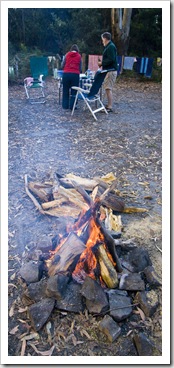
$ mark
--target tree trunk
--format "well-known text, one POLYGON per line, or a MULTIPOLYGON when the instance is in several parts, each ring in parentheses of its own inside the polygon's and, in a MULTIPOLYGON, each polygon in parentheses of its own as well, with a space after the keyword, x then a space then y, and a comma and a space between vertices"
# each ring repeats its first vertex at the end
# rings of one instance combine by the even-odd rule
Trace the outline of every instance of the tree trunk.
POLYGON ((131 22, 132 8, 125 8, 123 14, 123 20, 122 18, 120 23, 120 16, 122 16, 122 14, 120 14, 120 9, 116 8, 112 8, 111 11, 111 22, 112 36, 113 40, 116 45, 118 54, 121 55, 127 55, 127 54, 129 43, 130 24, 131 22))

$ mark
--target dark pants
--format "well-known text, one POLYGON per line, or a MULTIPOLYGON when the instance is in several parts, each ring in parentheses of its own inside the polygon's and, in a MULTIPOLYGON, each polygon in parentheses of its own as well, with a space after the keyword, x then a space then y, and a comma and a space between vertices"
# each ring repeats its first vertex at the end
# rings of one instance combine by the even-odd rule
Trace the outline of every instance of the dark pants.
POLYGON ((63 73, 63 81, 62 79, 63 87, 63 93, 62 102, 62 106, 64 109, 68 109, 68 108, 72 109, 73 107, 74 102, 76 94, 76 90, 74 90, 70 88, 73 86, 79 86, 79 74, 71 73, 63 73), (71 92, 70 90, 71 89, 71 92))

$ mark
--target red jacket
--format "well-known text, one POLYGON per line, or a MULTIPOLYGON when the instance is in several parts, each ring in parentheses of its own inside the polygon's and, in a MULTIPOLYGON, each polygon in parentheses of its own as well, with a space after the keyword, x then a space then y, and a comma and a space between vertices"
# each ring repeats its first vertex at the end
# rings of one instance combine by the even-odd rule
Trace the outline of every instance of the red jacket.
POLYGON ((80 74, 81 66, 81 56, 78 52, 74 51, 71 51, 67 53, 65 57, 65 64, 63 69, 64 73, 73 73, 80 74))

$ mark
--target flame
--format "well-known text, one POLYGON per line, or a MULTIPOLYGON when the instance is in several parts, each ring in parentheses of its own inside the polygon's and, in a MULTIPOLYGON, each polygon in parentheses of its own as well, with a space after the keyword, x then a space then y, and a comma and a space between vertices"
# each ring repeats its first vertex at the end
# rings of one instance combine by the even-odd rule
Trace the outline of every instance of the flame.
POLYGON ((103 241, 104 239, 103 235, 100 231, 100 230, 97 226, 93 218, 92 217, 90 221, 89 230, 90 236, 86 244, 86 248, 82 253, 74 271, 72 275, 75 280, 79 282, 83 280, 84 280, 87 275, 95 279, 95 270, 97 266, 97 260, 92 248, 98 243, 103 241))
MULTIPOLYGON (((83 224, 80 225, 81 215, 79 219, 70 229, 75 233, 80 237, 86 225, 89 224, 89 228, 88 229, 89 233, 89 237, 86 243, 86 247, 80 256, 80 257, 72 274, 72 276, 78 283, 82 283, 88 275, 89 276, 94 279, 96 279, 96 274, 98 278, 99 277, 101 285, 104 287, 106 285, 102 279, 101 275, 98 274, 100 267, 95 253, 98 245, 102 243, 107 253, 108 257, 114 266, 117 264, 113 260, 112 256, 108 250, 105 242, 105 238, 100 228, 96 223, 93 217, 88 218, 83 224)), ((55 254, 59 251, 62 246, 67 239, 67 236, 62 236, 59 243, 54 251, 50 251, 50 258, 46 261, 48 268, 51 264, 52 258, 53 260, 55 254)))

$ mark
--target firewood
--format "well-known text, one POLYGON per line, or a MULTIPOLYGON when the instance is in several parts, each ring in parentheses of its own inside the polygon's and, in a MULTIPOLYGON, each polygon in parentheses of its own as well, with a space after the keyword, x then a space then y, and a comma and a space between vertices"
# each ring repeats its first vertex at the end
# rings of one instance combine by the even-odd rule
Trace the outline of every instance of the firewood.
POLYGON ((104 239, 106 243, 106 245, 113 259, 113 260, 116 264, 116 266, 115 267, 117 272, 122 272, 123 268, 122 267, 118 256, 116 250, 116 246, 115 241, 105 228, 97 217, 96 216, 95 221, 96 223, 104 237, 104 239))
POLYGON ((72 181, 74 181, 84 189, 90 191, 92 191, 94 188, 98 183, 96 180, 86 178, 82 178, 73 174, 67 174, 66 177, 60 177, 60 175, 56 173, 59 181, 61 185, 65 187, 66 188, 73 188, 72 181))
POLYGON ((24 177, 25 186, 25 190, 27 194, 33 202, 36 207, 40 212, 40 213, 45 214, 45 213, 41 206, 34 196, 30 192, 28 188, 28 178, 26 173, 24 177))
POLYGON ((49 200, 51 193, 52 187, 48 186, 47 184, 45 185, 40 183, 34 182, 29 182, 28 186, 31 191, 38 196, 41 200, 45 202, 49 201, 49 200))
POLYGON ((58 186, 60 187, 56 188, 56 192, 53 188, 53 195, 54 199, 59 199, 63 197, 64 198, 68 199, 68 200, 76 205, 82 209, 88 209, 89 207, 83 197, 78 191, 73 188, 69 189, 67 189, 61 186, 58 186))
POLYGON ((109 189, 108 192, 104 191, 104 188, 100 186, 99 187, 97 195, 100 199, 102 205, 107 206, 105 207, 110 208, 115 211, 122 212, 124 211, 124 207, 125 207, 124 203, 117 195, 112 192, 113 188, 110 187, 110 191, 109 189), (104 192, 105 194, 103 198, 103 196, 104 192))
POLYGON ((107 253, 103 245, 102 244, 98 246, 97 253, 98 259, 100 266, 101 277, 107 286, 107 287, 112 288, 116 288, 118 285, 118 280, 117 273, 112 263, 108 257, 107 253))
POLYGON ((68 271, 73 272, 80 256, 82 252, 86 249, 85 245, 74 233, 70 233, 63 244, 61 245, 51 259, 47 261, 48 271, 49 276, 53 276, 58 273, 62 271, 64 272, 68 271))
MULTIPOLYGON (((94 203, 90 197, 90 199, 88 203, 90 202, 92 203, 88 211, 86 211, 83 215, 79 217, 78 221, 74 224, 74 230, 76 230, 88 221, 92 216, 95 220, 96 224, 100 229, 106 241, 109 250, 112 256, 114 262, 116 262, 116 269, 118 272, 122 272, 122 269, 121 264, 118 257, 115 246, 115 242, 113 238, 112 237, 102 225, 100 221, 97 217, 96 213, 101 204, 100 200, 102 197, 102 200, 104 199, 107 194, 108 196, 109 191, 113 189, 116 183, 116 180, 110 187, 105 190, 101 197, 97 198, 96 199, 94 203)), ((86 201, 86 198, 90 196, 85 192, 84 198, 86 201)), ((76 188, 79 192, 80 186, 77 185, 76 188)), ((83 191, 81 191, 82 195, 83 191)))
POLYGON ((60 207, 51 208, 48 210, 42 210, 44 214, 51 215, 49 216, 62 217, 71 217, 75 219, 77 219, 81 211, 81 209, 79 208, 66 205, 64 205, 60 207))

